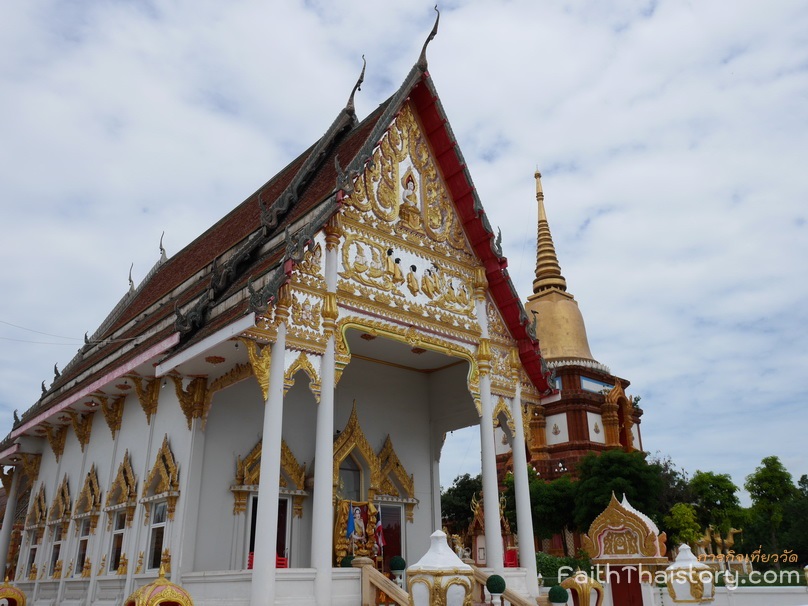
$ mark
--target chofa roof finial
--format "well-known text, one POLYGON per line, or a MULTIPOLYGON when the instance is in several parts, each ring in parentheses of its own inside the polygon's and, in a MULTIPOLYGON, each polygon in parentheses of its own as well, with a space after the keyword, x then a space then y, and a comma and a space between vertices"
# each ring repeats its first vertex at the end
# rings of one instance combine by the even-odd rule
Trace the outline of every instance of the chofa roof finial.
POLYGON ((360 90, 361 90, 361 86, 364 80, 366 66, 366 62, 364 54, 362 56, 363 63, 363 67, 359 77, 351 92, 348 102, 346 106, 346 111, 353 114, 355 109, 354 100, 355 93, 360 90))
POLYGON ((431 31, 424 43, 420 56, 417 63, 418 68, 424 73, 427 69, 428 65, 426 57, 426 50, 429 43, 437 34, 439 21, 440 17, 440 13, 436 3, 434 9, 437 14, 435 22, 431 31))

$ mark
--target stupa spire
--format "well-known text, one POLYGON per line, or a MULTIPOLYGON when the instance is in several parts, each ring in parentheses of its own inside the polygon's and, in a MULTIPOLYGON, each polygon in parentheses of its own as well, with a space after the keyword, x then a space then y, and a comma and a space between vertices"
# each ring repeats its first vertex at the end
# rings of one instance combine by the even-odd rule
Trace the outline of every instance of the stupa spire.
POLYGON ((535 276, 532 289, 535 294, 554 288, 566 293, 567 286, 565 278, 563 277, 553 242, 544 204, 544 197, 541 180, 541 174, 537 169, 534 176, 536 181, 536 197, 538 205, 538 223, 537 254, 535 276))
POLYGON ((583 318, 577 303, 571 293, 567 292, 566 280, 562 274, 547 219, 540 173, 537 169, 534 176, 536 180, 536 198, 538 205, 538 231, 536 268, 532 294, 525 305, 526 309, 537 314, 537 332, 543 357, 548 360, 594 360, 590 351, 583 318))

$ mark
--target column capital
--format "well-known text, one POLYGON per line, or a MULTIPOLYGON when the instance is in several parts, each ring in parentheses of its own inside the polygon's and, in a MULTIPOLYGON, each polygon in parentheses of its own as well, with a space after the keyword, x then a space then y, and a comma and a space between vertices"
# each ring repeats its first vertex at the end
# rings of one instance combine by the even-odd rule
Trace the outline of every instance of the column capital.
POLYGON ((474 294, 477 299, 482 299, 488 286, 488 281, 486 275, 484 266, 479 266, 475 268, 473 287, 474 287, 474 294))
POLYGON ((491 367, 492 353, 490 343, 490 339, 486 338, 480 338, 479 345, 476 354, 477 363, 481 374, 489 374, 491 367))
POLYGON ((335 332, 336 326, 336 322, 338 315, 338 308, 337 304, 336 293, 331 292, 327 292, 324 297, 321 314, 322 316, 324 329, 327 334, 335 332))
POLYGON ((289 316, 290 309, 293 303, 294 299, 291 292, 291 285, 288 281, 279 288, 275 306, 275 312, 276 322, 285 321, 289 316))
POLYGON ((328 221, 324 229, 326 236, 326 244, 327 250, 334 250, 336 249, 343 234, 343 230, 341 220, 341 215, 338 211, 328 221))

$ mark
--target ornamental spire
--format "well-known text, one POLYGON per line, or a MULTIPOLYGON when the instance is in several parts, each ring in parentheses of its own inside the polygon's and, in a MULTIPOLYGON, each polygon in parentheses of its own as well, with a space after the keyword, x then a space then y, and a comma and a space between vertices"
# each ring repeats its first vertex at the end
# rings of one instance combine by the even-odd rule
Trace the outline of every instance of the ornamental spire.
POLYGON ((544 206, 544 196, 541 181, 541 174, 537 169, 535 173, 536 185, 536 197, 538 205, 538 223, 537 256, 535 274, 536 278, 533 283, 533 290, 534 294, 553 288, 566 292, 566 281, 561 272, 560 266, 554 246, 544 206))

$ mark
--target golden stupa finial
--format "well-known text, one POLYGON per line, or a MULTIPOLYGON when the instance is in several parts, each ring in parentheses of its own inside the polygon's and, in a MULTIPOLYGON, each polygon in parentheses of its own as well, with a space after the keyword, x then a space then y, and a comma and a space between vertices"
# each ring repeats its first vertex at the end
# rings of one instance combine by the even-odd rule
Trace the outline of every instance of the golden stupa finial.
POLYGON ((534 314, 536 333, 540 343, 542 355, 547 360, 566 359, 581 359, 594 360, 589 348, 583 317, 573 296, 567 290, 566 280, 562 274, 549 226, 544 205, 544 196, 540 173, 538 169, 535 171, 538 218, 537 257, 533 293, 528 299, 525 309, 534 314))
POLYGON ((166 571, 165 568, 165 564, 163 563, 161 563, 159 570, 158 578, 165 578, 166 571))
POLYGON ((544 205, 544 195, 541 180, 541 174, 537 168, 534 175, 536 182, 536 197, 538 205, 538 226, 537 249, 537 258, 535 274, 536 278, 533 284, 533 292, 537 293, 554 288, 566 293, 566 281, 562 274, 551 235, 544 205))

